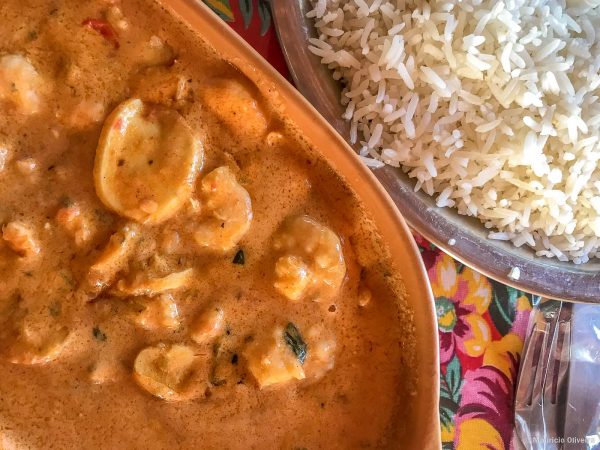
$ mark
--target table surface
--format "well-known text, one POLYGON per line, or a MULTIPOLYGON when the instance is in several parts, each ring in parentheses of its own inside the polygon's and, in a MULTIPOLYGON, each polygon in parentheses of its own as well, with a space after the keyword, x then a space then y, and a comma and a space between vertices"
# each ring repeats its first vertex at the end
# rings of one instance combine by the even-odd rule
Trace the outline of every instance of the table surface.
MULTIPOLYGON (((440 342, 440 412, 443 449, 513 449, 514 388, 532 299, 530 295, 491 280, 456 261, 419 236, 414 235, 427 270, 435 298, 440 342)), ((212 9, 284 75, 288 74, 272 22, 267 0, 204 0, 212 9)))

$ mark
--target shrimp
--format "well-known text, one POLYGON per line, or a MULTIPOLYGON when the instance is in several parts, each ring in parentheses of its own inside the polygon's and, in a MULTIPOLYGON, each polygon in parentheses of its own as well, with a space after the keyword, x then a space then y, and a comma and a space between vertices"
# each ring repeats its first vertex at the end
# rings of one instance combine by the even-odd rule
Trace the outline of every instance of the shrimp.
POLYGON ((156 397, 169 401, 180 401, 195 398, 204 392, 196 387, 206 385, 198 380, 198 358, 195 351, 192 347, 181 344, 174 344, 160 343, 154 346, 147 347, 140 352, 134 361, 133 375, 136 382, 144 389, 156 397))
POLYGON ((138 224, 130 223, 124 226, 118 231, 112 235, 109 241, 94 263, 89 269, 86 280, 86 287, 90 291, 97 294, 113 282, 118 272, 124 269, 127 265, 141 238, 140 230, 138 224))
POLYGON ((56 215, 56 221, 65 229, 68 234, 72 236, 77 246, 82 247, 93 237, 93 223, 85 212, 84 208, 77 204, 72 205, 59 209, 56 215))
POLYGON ((335 335, 321 324, 317 324, 309 328, 306 334, 308 348, 311 348, 306 360, 305 369, 307 376, 319 379, 334 367, 335 363, 336 340, 335 335))
POLYGON ((262 138, 268 130, 268 122, 264 112, 251 89, 247 85, 233 79, 216 79, 204 84, 199 91, 200 98, 205 106, 212 112, 236 135, 246 138, 262 138))
POLYGON ((190 268, 179 272, 174 272, 166 276, 157 278, 152 278, 144 274, 138 274, 131 280, 127 280, 122 279, 117 282, 115 288, 110 292, 116 296, 126 297, 133 296, 155 296, 170 291, 184 289, 190 286, 194 278, 194 269, 190 268))
POLYGON ((43 83, 42 78, 30 61, 26 57, 16 54, 11 54, 0 57, 0 99, 11 104, 21 113, 27 115, 34 114, 38 112, 40 108, 40 91, 43 83))
POLYGON ((199 315, 192 325, 190 334, 191 339, 197 343, 200 344, 207 341, 212 338, 216 337, 222 330, 224 326, 224 310, 218 307, 216 307, 208 310, 199 315))
POLYGON ((2 237, 8 244, 11 249, 22 257, 27 257, 36 255, 40 253, 40 248, 38 243, 31 228, 20 222, 15 221, 7 224, 2 228, 2 237))
POLYGON ((232 171, 225 165, 212 171, 202 180, 201 189, 201 195, 203 202, 203 217, 195 230, 194 237, 199 246, 213 250, 225 252, 233 248, 249 230, 253 215, 251 199, 248 193, 238 182, 232 171))
POLYGON ((292 301, 298 301, 303 298, 308 297, 315 301, 333 297, 338 291, 345 277, 346 267, 339 237, 330 229, 307 216, 300 216, 287 221, 275 236, 273 243, 273 249, 281 254, 275 264, 275 277, 274 286, 279 292, 292 301))
POLYGON ((55 321, 55 319, 44 314, 40 314, 36 311, 31 311, 23 305, 21 298, 16 298, 8 308, 5 322, 0 325, 0 332, 1 352, 4 359, 12 363, 30 365, 46 363, 56 359, 61 353, 67 344, 70 333, 68 328, 55 321))
POLYGON ((146 330, 171 329, 177 329, 180 325, 180 319, 177 305, 172 295, 168 294, 163 294, 157 297, 143 297, 132 300, 132 306, 135 311, 130 316, 133 322, 146 330))
POLYGON ((284 383, 293 380, 303 380, 306 376, 302 366, 293 352, 286 343, 284 336, 284 328, 277 326, 272 332, 265 335, 260 339, 250 344, 244 354, 249 370, 261 388, 276 384, 284 383))

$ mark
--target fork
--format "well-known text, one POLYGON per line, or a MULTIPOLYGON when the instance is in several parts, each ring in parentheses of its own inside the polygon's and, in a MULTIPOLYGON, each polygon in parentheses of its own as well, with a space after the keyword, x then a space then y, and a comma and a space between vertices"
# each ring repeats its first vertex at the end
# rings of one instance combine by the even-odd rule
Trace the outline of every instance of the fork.
POLYGON ((544 300, 534 309, 531 330, 524 346, 523 359, 517 383, 515 406, 515 426, 522 443, 528 449, 542 450, 561 449, 564 442, 565 394, 570 356, 572 304, 551 300, 544 300))

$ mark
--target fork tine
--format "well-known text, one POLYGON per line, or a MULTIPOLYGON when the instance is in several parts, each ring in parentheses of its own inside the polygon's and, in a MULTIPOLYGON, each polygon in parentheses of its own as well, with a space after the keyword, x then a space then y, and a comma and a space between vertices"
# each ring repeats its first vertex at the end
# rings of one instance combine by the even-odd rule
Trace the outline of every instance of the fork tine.
POLYGON ((551 338, 547 374, 547 381, 544 387, 544 398, 547 403, 552 403, 552 401, 555 397, 558 371, 560 364, 560 352, 559 348, 560 334, 560 325, 554 328, 551 338))
POLYGON ((535 323, 530 335, 524 346, 523 358, 517 384, 516 401, 516 406, 521 407, 530 406, 532 403, 533 390, 534 384, 531 380, 534 380, 539 366, 540 354, 542 347, 545 330, 545 323, 535 323))
POLYGON ((564 417, 559 417, 559 411, 562 413, 560 406, 561 396, 564 392, 570 360, 571 318, 572 305, 564 303, 561 307, 557 321, 553 332, 551 345, 546 380, 542 402, 545 422, 548 432, 553 437, 563 437, 564 431, 562 424, 564 425, 564 417))
POLYGON ((546 320, 543 325, 543 331, 542 342, 536 363, 536 373, 533 382, 532 403, 536 402, 537 404, 541 405, 543 388, 545 383, 547 371, 548 359, 550 353, 548 343, 551 338, 553 326, 552 322, 547 319, 546 320))
POLYGON ((547 449, 545 438, 547 437, 546 426, 544 415, 544 390, 547 379, 548 367, 553 349, 553 341, 561 303, 554 301, 544 301, 534 310, 533 323, 523 351, 523 358, 518 378, 515 402, 515 424, 517 428, 517 433, 525 446, 529 449, 547 449))
POLYGON ((551 364, 549 368, 550 380, 545 393, 546 398, 550 399, 551 404, 556 404, 561 385, 564 381, 564 376, 568 370, 570 351, 570 330, 571 326, 570 319, 570 313, 571 305, 564 304, 561 309, 553 343, 553 352, 551 356, 551 364))
MULTIPOLYGON (((541 416, 541 406, 537 405, 532 401, 534 384, 533 381, 536 377, 537 371, 541 367, 539 363, 546 326, 544 322, 539 322, 538 317, 534 317, 535 321, 529 333, 524 345, 523 356, 517 382, 515 400, 515 424, 518 435, 525 448, 532 449, 537 448, 534 440, 537 436, 537 432, 533 424, 539 422, 538 416, 541 416)), ((541 314, 535 309, 532 314, 541 314)))

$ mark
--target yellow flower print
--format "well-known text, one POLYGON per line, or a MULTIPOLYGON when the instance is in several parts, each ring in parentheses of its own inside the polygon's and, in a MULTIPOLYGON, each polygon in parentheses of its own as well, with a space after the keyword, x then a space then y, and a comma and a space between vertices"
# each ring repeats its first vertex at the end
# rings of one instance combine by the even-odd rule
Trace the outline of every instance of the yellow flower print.
MULTIPOLYGON (((485 337, 492 326, 478 314, 477 301, 480 308, 487 303, 485 286, 479 285, 480 299, 470 304, 472 312, 461 320, 467 323, 472 334, 471 340, 464 338, 464 346, 467 354, 479 354, 483 350, 483 364, 472 370, 465 370, 459 407, 453 419, 455 428, 454 439, 454 448, 458 450, 486 449, 501 450, 510 448, 513 434, 514 388, 528 318, 531 307, 528 298, 512 288, 505 288, 509 305, 516 309, 514 316, 504 313, 503 320, 510 321, 510 327, 500 339, 490 342, 490 337, 485 337)), ((498 300, 493 298, 494 308, 499 309, 498 300)), ((472 282, 479 282, 475 278, 472 282)))
POLYGON ((448 427, 442 426, 441 429, 441 441, 444 442, 453 442, 454 440, 455 428, 454 424, 449 424, 448 427))
POLYGON ((492 298, 492 289, 487 278, 468 268, 458 271, 455 261, 448 255, 442 254, 430 271, 430 277, 434 294, 436 298, 436 309, 440 336, 441 360, 442 364, 448 362, 457 349, 468 356, 479 357, 483 355, 491 339, 490 327, 482 315, 486 313, 492 298))
POLYGON ((531 311, 532 308, 530 300, 524 294, 517 299, 517 311, 520 312, 527 312, 531 311))
POLYGON ((503 372, 507 377, 511 377, 511 372, 514 366, 514 362, 521 353, 523 346, 523 340, 517 335, 513 333, 509 333, 500 340, 492 342, 488 347, 485 353, 483 363, 484 366, 492 366, 497 368, 503 372))
POLYGON ((478 313, 473 313, 466 316, 464 320, 468 323, 471 331, 471 337, 464 340, 463 343, 467 354, 472 357, 479 357, 484 353, 491 340, 491 332, 488 324, 478 313))
MULTIPOLYGON (((513 376, 512 372, 514 369, 514 361, 518 361, 522 351, 524 343, 521 335, 519 335, 519 330, 513 330, 500 339, 489 344, 484 356, 483 365, 496 367, 508 377, 513 376)), ((517 315, 522 318, 523 313, 528 313, 531 309, 531 304, 528 298, 524 294, 516 300, 516 307, 517 315)))
POLYGON ((457 278, 457 274, 455 262, 452 258, 443 253, 442 257, 438 260, 433 269, 435 273, 434 278, 431 279, 432 289, 435 296, 440 297, 452 298, 456 293, 458 287, 457 278))
POLYGON ((228 22, 232 22, 235 20, 233 12, 230 5, 229 0, 204 0, 207 5, 224 20, 228 22))
POLYGON ((467 305, 473 305, 473 306, 478 314, 483 314, 487 311, 492 299, 492 288, 487 278, 479 273, 470 269, 465 269, 462 274, 463 279, 466 281, 468 294, 464 300, 463 303, 467 305))
POLYGON ((488 421, 478 418, 473 418, 464 420, 460 427, 460 438, 455 448, 457 450, 505 450, 504 442, 499 433, 488 421))

